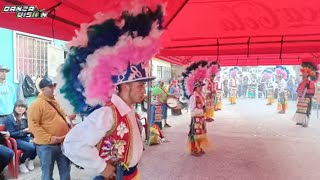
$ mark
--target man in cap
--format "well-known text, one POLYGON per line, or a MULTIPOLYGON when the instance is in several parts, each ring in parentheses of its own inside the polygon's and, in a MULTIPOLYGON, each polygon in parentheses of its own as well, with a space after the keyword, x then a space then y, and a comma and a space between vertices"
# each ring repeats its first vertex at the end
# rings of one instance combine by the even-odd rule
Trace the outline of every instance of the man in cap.
POLYGON ((112 178, 115 174, 115 166, 117 166, 117 176, 123 176, 124 179, 131 179, 138 178, 139 174, 137 169, 137 165, 141 157, 143 149, 143 144, 140 129, 139 121, 135 113, 134 105, 143 101, 145 92, 145 83, 156 78, 147 76, 146 70, 142 68, 141 64, 135 65, 130 65, 120 80, 113 77, 113 83, 117 88, 117 92, 113 93, 110 102, 107 102, 105 106, 98 109, 93 112, 81 123, 75 126, 68 134, 64 142, 65 155, 70 158, 70 160, 86 169, 93 171, 97 175, 96 179, 112 178), (132 72, 132 68, 140 72, 132 72), (139 75, 138 77, 134 73, 139 75))
POLYGON ((16 91, 13 85, 6 81, 7 75, 7 73, 11 70, 9 69, 3 65, 0 65, 0 108, 0 124, 2 124, 6 117, 11 114, 14 107, 14 104, 16 100, 16 91))
MULTIPOLYGON (((31 132, 34 136, 34 142, 36 146, 37 154, 40 158, 41 168, 42 173, 41 178, 43 180, 51 180, 52 178, 55 161, 57 163, 61 180, 70 180, 70 162, 66 156, 62 152, 61 145, 64 139, 70 128, 66 120, 66 116, 54 97, 54 92, 56 84, 52 82, 51 78, 45 77, 40 81, 39 86, 42 92, 38 96, 36 100, 32 103, 28 111, 28 125, 31 132)), ((68 119, 74 119, 74 115, 70 115, 68 119)))

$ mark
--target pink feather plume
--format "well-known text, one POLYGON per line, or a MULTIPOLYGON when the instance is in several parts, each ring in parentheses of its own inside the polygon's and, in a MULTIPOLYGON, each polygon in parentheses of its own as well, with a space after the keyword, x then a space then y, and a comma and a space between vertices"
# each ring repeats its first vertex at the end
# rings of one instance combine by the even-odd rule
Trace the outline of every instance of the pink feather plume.
POLYGON ((236 77, 237 73, 237 70, 232 70, 230 73, 231 78, 232 78, 236 77))
POLYGON ((212 75, 217 75, 218 71, 219 73, 219 69, 218 65, 212 65, 209 69, 209 74, 212 75))
POLYGON ((93 101, 87 103, 92 104, 96 104, 98 100, 98 102, 106 102, 110 100, 111 96, 115 91, 115 87, 112 81, 111 77, 126 72, 128 64, 137 64, 147 62, 157 53, 159 45, 159 39, 155 39, 151 37, 139 38, 132 39, 128 37, 126 37, 119 42, 123 43, 114 49, 109 49, 106 51, 112 51, 109 53, 103 52, 106 54, 99 56, 96 62, 97 64, 84 75, 91 78, 85 83, 86 88, 85 95, 88 99, 92 99, 93 101))
POLYGON ((278 74, 282 76, 282 78, 286 79, 287 77, 287 75, 286 71, 284 71, 279 68, 278 68, 274 71, 276 71, 276 74, 278 74))
MULTIPOLYGON (((97 9, 97 13, 95 15, 95 20, 89 23, 84 23, 80 25, 80 29, 75 31, 76 37, 75 35, 69 43, 68 41, 67 47, 69 48, 73 46, 76 47, 86 47, 88 42, 87 31, 88 27, 93 25, 100 24, 106 20, 111 18, 118 19, 122 12, 127 11, 133 14, 134 15, 139 14, 143 8, 143 7, 147 7, 154 11, 159 4, 163 4, 163 10, 167 9, 166 8, 166 0, 152 0, 148 1, 142 0, 111 0, 109 1, 100 1, 100 9, 97 9)), ((118 23, 117 21, 117 26, 121 28, 124 24, 124 21, 119 21, 118 23)))
POLYGON ((270 79, 272 78, 272 74, 268 73, 264 73, 262 78, 265 79, 269 80, 270 79))
POLYGON ((189 96, 191 96, 193 92, 194 88, 194 86, 195 82, 199 81, 203 82, 204 80, 204 79, 208 78, 207 69, 204 67, 200 67, 195 70, 190 73, 192 74, 188 74, 190 75, 185 79, 186 90, 186 94, 189 96))

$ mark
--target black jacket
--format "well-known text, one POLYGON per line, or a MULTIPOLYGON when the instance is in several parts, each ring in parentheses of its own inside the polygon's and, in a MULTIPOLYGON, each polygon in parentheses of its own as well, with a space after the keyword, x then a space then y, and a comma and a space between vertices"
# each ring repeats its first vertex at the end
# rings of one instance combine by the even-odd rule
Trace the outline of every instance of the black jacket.
POLYGON ((4 137, 4 135, 0 134, 0 144, 2 145, 6 145, 6 141, 4 137))

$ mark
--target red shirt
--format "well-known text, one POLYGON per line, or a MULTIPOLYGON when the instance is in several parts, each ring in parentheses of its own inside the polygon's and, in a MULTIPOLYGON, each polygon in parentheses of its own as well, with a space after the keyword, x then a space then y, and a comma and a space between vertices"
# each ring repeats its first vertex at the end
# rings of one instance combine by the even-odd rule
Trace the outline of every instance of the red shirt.
POLYGON ((307 89, 305 97, 310 97, 314 96, 315 91, 315 87, 314 83, 309 80, 305 81, 302 81, 299 85, 296 91, 297 92, 299 97, 302 97, 303 95, 304 90, 306 86, 308 86, 309 83, 309 88, 307 89))

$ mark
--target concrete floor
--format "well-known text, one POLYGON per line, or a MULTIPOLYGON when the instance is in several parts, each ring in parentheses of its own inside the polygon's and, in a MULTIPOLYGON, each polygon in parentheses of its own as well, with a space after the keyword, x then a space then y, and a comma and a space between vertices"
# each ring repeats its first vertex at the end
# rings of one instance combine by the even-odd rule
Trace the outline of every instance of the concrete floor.
MULTIPOLYGON (((212 146, 206 154, 201 157, 194 157, 189 154, 186 147, 188 128, 190 120, 190 116, 185 110, 182 116, 169 116, 169 122, 172 127, 163 129, 166 137, 170 142, 154 146, 146 146, 142 159, 139 165, 142 180, 234 180, 320 180, 320 174, 319 168, 320 160, 320 120, 316 118, 317 111, 313 110, 310 123, 310 127, 304 128, 297 126, 290 120, 294 113, 295 109, 295 102, 289 102, 289 111, 285 114, 278 114, 275 105, 269 106, 265 105, 266 101, 263 99, 244 99, 240 98, 237 105, 230 105, 225 101, 222 111, 216 112, 216 121, 208 124, 208 135, 212 146)), ((20 175, 18 179, 25 180, 35 180, 40 179, 40 175, 39 160, 36 163, 37 169, 29 173, 20 175)), ((76 169, 72 167, 72 179, 77 180, 83 180, 90 179, 85 171, 76 169)), ((55 179, 59 179, 57 169, 54 174, 55 179)))

